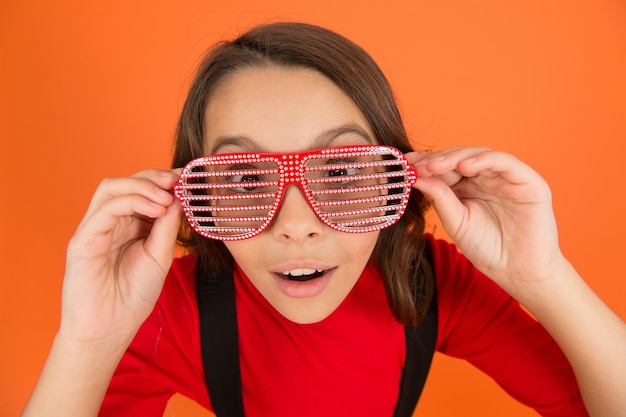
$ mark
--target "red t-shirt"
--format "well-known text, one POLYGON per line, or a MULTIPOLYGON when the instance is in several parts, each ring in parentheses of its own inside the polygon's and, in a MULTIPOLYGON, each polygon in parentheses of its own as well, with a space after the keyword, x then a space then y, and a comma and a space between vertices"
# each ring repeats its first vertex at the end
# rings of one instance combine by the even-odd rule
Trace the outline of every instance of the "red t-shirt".
MULTIPOLYGON (((392 416, 396 405, 405 353, 404 327, 394 319, 386 300, 382 279, 374 266, 368 265, 352 291, 344 301, 330 316, 318 323, 302 325, 287 320, 272 307, 254 287, 238 267, 234 273, 238 321, 243 398, 246 417, 316 416, 392 416)), ((448 242, 432 239, 438 291, 439 327, 437 346, 439 352, 467 360, 492 377, 512 396, 545 416, 587 416, 572 371, 562 352, 543 328, 520 308, 519 304, 490 280, 479 272, 448 242)), ((212 410, 206 387, 201 356, 198 313, 195 291, 195 258, 189 256, 175 260, 154 311, 140 329, 114 375, 101 410, 101 416, 161 416, 170 397, 177 392, 212 410)))

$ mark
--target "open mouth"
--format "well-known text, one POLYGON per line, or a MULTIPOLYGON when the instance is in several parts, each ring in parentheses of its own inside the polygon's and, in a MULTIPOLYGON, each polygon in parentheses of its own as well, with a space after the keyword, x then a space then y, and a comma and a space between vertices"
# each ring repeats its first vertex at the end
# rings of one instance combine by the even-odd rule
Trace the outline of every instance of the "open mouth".
POLYGON ((314 269, 298 268, 300 269, 295 269, 288 271, 283 272, 279 274, 281 276, 286 279, 293 281, 298 281, 302 282, 307 281, 318 278, 324 275, 325 270, 318 270, 314 269))

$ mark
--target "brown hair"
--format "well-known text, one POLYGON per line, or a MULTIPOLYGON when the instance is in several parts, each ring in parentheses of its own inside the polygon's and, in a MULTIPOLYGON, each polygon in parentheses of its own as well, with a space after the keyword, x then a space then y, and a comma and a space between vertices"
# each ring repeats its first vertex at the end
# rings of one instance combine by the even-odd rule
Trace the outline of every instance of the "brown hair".
MULTIPOLYGON (((363 49, 343 36, 323 28, 303 23, 275 23, 254 28, 234 40, 221 43, 211 50, 201 63, 186 100, 178 123, 173 161, 173 167, 180 167, 193 159, 204 155, 203 125, 205 108, 213 91, 223 78, 242 68, 262 67, 269 64, 290 67, 305 67, 322 73, 344 91, 358 106, 368 121, 379 143, 392 146, 406 153, 412 149, 405 131, 390 85, 379 67, 363 49)), ((413 188, 405 216, 396 224, 381 231, 371 258, 381 271, 389 305, 397 320, 406 324, 418 324, 423 317, 433 292, 434 284, 432 277, 422 272, 424 241, 424 214, 427 204, 422 194, 413 188)), ((205 267, 216 271, 232 265, 232 257, 222 242, 200 237, 184 221, 179 240, 198 256, 205 267)))

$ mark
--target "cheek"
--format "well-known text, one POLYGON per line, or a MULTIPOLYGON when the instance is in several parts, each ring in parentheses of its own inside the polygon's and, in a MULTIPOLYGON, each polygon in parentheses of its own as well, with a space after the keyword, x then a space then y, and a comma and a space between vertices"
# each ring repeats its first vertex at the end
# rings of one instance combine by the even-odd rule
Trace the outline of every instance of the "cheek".
POLYGON ((344 234, 345 238, 341 245, 352 254, 356 256, 360 256, 367 255, 368 259, 377 241, 380 232, 369 232, 371 233, 353 234, 344 234))
POLYGON ((247 264, 256 263, 262 251, 261 250, 263 245, 259 243, 260 239, 253 238, 237 241, 225 241, 224 243, 228 250, 239 265, 243 266, 247 264))

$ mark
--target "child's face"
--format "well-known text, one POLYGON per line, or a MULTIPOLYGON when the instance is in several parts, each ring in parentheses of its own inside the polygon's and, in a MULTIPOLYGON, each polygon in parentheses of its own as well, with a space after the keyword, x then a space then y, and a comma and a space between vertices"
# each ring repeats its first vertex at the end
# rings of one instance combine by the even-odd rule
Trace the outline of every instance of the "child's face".
MULTIPOLYGON (((224 79, 211 96, 207 107, 204 131, 207 153, 224 153, 254 151, 275 152, 293 152, 332 146, 375 143, 374 136, 368 123, 359 109, 334 83, 315 71, 301 68, 293 69, 271 67, 242 70, 224 79)), ((234 258, 258 290, 277 311, 290 320, 299 323, 312 323, 322 320, 335 310, 353 288, 370 257, 378 236, 378 232, 352 234, 333 230, 319 220, 309 206, 299 188, 292 186, 287 189, 279 212, 268 229, 251 239, 224 242, 234 258), (304 280, 289 279, 288 272, 300 279, 310 274, 310 279, 304 280)))

